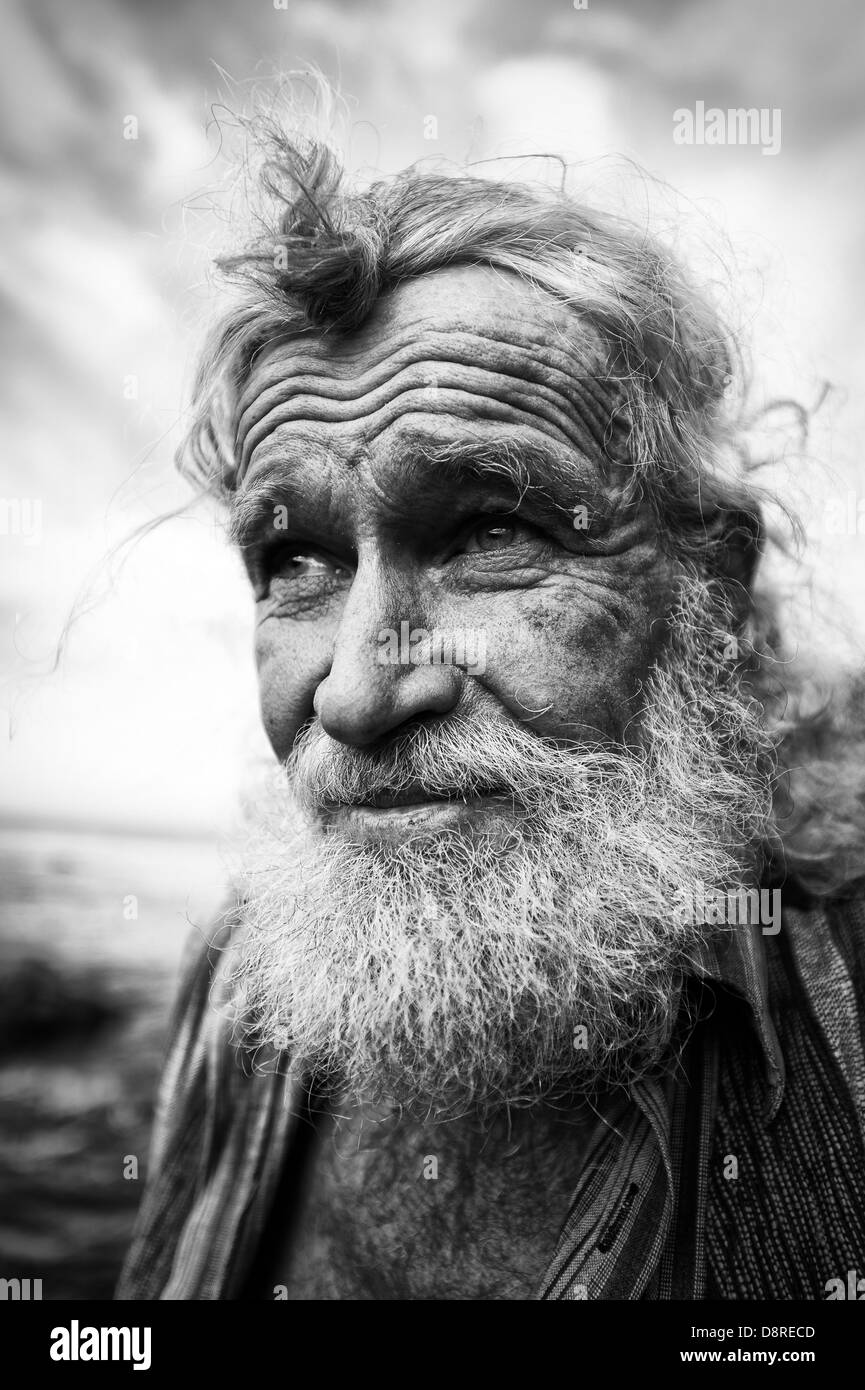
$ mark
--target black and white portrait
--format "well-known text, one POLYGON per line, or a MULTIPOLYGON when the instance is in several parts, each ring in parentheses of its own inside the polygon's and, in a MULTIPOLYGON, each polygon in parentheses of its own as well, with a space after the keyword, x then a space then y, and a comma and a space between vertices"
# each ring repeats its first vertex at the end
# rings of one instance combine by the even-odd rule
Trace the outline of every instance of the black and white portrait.
MULTIPOLYGON (((3 95, 5 441, 0 519, 6 662, 0 849, 0 1287, 9 1302, 565 1301, 688 1305, 670 1363, 719 1322, 739 1327, 735 1359, 807 1359, 802 1305, 865 1299, 865 711, 863 707, 863 202, 865 16, 853 5, 601 0, 450 4, 325 0, 141 7, 103 0, 68 9, 38 2, 7 11, 3 95), (732 1304, 766 1308, 751 1335, 732 1304)), ((115 1343, 82 1308, 54 1331, 53 1360, 148 1359, 135 1309, 109 1311, 115 1343)))

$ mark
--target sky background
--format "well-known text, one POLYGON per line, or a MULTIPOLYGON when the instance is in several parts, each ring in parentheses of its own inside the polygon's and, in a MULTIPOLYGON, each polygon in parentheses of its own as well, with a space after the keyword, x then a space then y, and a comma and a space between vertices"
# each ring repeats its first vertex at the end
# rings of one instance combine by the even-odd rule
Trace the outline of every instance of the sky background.
POLYGON ((517 0, 286 0, 228 0, 133 4, 29 0, 4 7, 0 96, 2 451, 0 497, 41 512, 41 525, 29 536, 8 520, 0 540, 2 683, 0 691, 0 817, 212 832, 230 825, 246 769, 266 753, 258 725, 251 647, 252 607, 240 569, 211 518, 200 513, 164 524, 132 548, 122 565, 105 559, 126 533, 186 500, 171 461, 184 419, 193 354, 210 298, 208 265, 224 230, 201 193, 220 180, 213 103, 237 104, 273 72, 318 66, 346 98, 350 163, 363 175, 394 171, 417 159, 510 159, 510 170, 538 170, 512 157, 552 151, 578 163, 570 186, 652 223, 678 243, 710 281, 754 354, 758 401, 781 395, 812 405, 831 384, 806 453, 788 449, 772 478, 781 495, 801 510, 811 544, 809 566, 795 581, 795 634, 819 662, 860 663, 865 645, 864 535, 827 533, 825 505, 865 499, 862 457, 865 278, 862 169, 865 165, 865 9, 855 3, 749 0, 697 3, 517 0), (701 101, 708 107, 780 108, 783 139, 775 157, 754 146, 684 146, 673 143, 674 111, 701 101), (128 116, 137 120, 138 139, 123 139, 128 116))

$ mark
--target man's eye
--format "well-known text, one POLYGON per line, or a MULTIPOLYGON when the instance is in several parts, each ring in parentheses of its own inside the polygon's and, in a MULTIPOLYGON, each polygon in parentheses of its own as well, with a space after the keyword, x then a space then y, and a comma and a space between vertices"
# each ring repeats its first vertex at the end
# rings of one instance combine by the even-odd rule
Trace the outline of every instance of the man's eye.
POLYGON ((289 579, 300 578, 308 576, 336 576, 342 571, 335 563, 315 554, 306 552, 286 552, 279 552, 273 559, 270 575, 289 579))
POLYGON ((505 549, 522 543, 536 534, 532 528, 517 520, 505 517, 492 519, 475 526, 469 534, 464 548, 467 553, 482 551, 487 552, 505 549))
POLYGON ((262 556, 259 573, 262 592, 281 590, 285 595, 290 589, 310 597, 313 592, 321 593, 349 578, 349 571, 334 559, 314 551, 306 551, 283 545, 262 556))

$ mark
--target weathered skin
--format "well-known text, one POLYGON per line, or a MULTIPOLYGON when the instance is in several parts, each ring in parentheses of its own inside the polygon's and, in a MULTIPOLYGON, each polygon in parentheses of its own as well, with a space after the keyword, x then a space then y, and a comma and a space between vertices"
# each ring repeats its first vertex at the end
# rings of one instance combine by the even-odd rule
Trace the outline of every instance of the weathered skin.
POLYGON ((636 711, 639 686, 659 648, 673 582, 648 516, 616 518, 589 555, 571 508, 618 494, 598 458, 586 454, 592 433, 574 417, 570 399, 587 396, 582 380, 561 371, 567 339, 579 340, 580 325, 567 309, 516 280, 478 267, 445 271, 410 282, 385 299, 363 331, 345 343, 308 340, 316 371, 307 370, 298 395, 296 348, 276 349, 259 367, 248 392, 281 374, 279 401, 245 436, 254 442, 238 499, 243 502, 259 483, 268 483, 262 539, 280 543, 288 536, 309 557, 258 589, 257 650, 265 725, 277 756, 285 758, 301 723, 315 710, 328 735, 361 747, 388 735, 406 720, 453 709, 472 679, 475 700, 497 705, 549 737, 619 736, 636 711), (520 519, 532 525, 495 550, 481 550, 473 527, 513 509, 512 491, 475 482, 461 487, 412 460, 410 440, 419 433, 430 442, 500 438, 553 448, 575 470, 574 497, 562 497, 559 519, 550 518, 529 500, 520 519), (469 679, 453 665, 410 667, 378 661, 377 633, 404 620, 427 629, 483 628, 486 633, 486 673, 469 679), (273 531, 274 505, 289 505, 289 531, 273 531), (517 627, 526 641, 516 650, 510 636, 517 627), (513 376, 520 364, 539 384, 513 376), (403 368, 407 343, 415 365, 403 368), (288 405, 297 418, 279 421, 288 405), (378 385, 365 390, 365 373, 378 385), (436 392, 423 384, 436 377, 436 392))
POLYGON ((501 1115, 484 1130, 468 1116, 460 1121, 424 1125, 396 1118, 350 1112, 337 1124, 329 1117, 318 1120, 316 1145, 301 1210, 257 1292, 260 1298, 321 1299, 523 1300, 533 1298, 554 1251, 580 1169, 581 1151, 595 1115, 532 1109, 501 1115))
MULTIPOLYGON (((636 516, 617 505, 623 481, 599 450, 613 401, 585 370, 600 357, 571 310, 510 276, 465 267, 425 276, 384 297, 371 320, 348 341, 310 336, 299 359, 296 345, 272 349, 257 365, 245 397, 238 517, 248 520, 256 491, 261 490, 261 526, 248 531, 247 560, 257 596, 257 653, 264 724, 278 758, 286 758, 300 725, 314 712, 330 737, 359 748, 391 736, 407 721, 465 712, 523 720, 540 734, 557 739, 628 738, 638 719, 640 688, 662 643, 675 579, 647 511, 636 516), (557 508, 530 494, 517 510, 511 485, 468 476, 458 487, 451 472, 423 462, 417 440, 432 444, 509 441, 549 452, 573 477, 571 496, 557 489, 557 508), (428 630, 484 629, 487 668, 472 676, 455 665, 381 664, 378 633, 406 621, 428 630), (587 535, 573 526, 573 507, 582 504, 607 521, 587 535), (288 506, 288 529, 274 531, 274 506, 288 506), (269 578, 257 550, 277 543, 269 578)), ((529 1297, 565 1216, 579 1161, 578 1129, 542 1106, 525 1115, 505 1160, 502 1137, 485 1142, 471 1117, 425 1132, 405 1123, 366 1127, 359 1152, 351 1116, 346 1144, 321 1143, 299 1241, 282 1253, 268 1285, 290 1282, 293 1297, 432 1297, 456 1281, 466 1297, 529 1297), (424 1153, 447 1157, 439 1184, 420 1177, 424 1153), (411 1248, 413 1260, 394 1261, 393 1250, 411 1248)))

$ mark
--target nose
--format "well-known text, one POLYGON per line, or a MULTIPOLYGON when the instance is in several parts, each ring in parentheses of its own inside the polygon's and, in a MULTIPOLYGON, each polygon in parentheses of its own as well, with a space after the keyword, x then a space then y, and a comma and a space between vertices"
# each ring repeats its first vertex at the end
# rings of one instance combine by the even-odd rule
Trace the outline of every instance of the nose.
POLYGON ((337 741, 357 747, 371 746, 408 721, 444 716, 458 704, 466 675, 457 665, 412 661, 412 655, 424 654, 425 644, 416 635, 420 629, 418 596, 363 562, 357 572, 337 631, 330 670, 315 692, 312 706, 325 732, 337 741))

